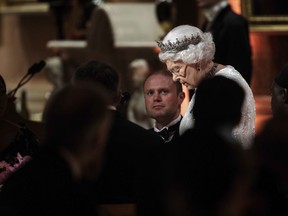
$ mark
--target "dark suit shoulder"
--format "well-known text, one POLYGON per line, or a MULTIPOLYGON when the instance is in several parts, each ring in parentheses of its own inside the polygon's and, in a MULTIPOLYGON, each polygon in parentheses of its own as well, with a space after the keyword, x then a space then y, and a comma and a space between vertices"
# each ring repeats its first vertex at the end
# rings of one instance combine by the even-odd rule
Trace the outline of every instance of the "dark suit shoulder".
POLYGON ((225 23, 235 27, 239 26, 248 25, 248 22, 246 18, 241 15, 236 13, 232 10, 230 6, 229 6, 225 8, 224 8, 218 15, 215 20, 214 23, 221 23, 225 24, 225 23))
POLYGON ((116 110, 113 114, 112 128, 110 132, 106 152, 106 160, 102 172, 96 184, 94 193, 98 195, 96 202, 99 203, 129 203, 136 201, 139 181, 139 176, 148 167, 150 168, 149 163, 156 158, 157 158, 162 141, 158 136, 151 133, 145 129, 135 124, 123 117, 116 110))
POLYGON ((144 142, 150 141, 157 142, 162 141, 156 134, 150 131, 145 129, 121 116, 120 113, 116 112, 114 114, 111 132, 112 139, 117 137, 121 137, 121 139, 117 141, 126 140, 126 141, 130 140, 133 140, 139 143, 144 142))

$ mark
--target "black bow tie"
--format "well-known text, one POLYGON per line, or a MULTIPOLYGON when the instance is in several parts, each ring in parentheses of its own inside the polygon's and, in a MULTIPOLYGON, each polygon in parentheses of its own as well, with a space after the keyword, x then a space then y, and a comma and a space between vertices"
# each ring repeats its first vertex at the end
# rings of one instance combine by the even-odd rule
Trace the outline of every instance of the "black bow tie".
POLYGON ((170 134, 168 129, 166 128, 156 133, 166 142, 170 141, 169 138, 170 138, 170 134))
POLYGON ((176 123, 175 125, 173 125, 167 129, 168 128, 165 128, 158 132, 156 133, 166 142, 167 142, 171 141, 173 137, 175 132, 177 131, 175 130, 178 130, 180 122, 176 123))

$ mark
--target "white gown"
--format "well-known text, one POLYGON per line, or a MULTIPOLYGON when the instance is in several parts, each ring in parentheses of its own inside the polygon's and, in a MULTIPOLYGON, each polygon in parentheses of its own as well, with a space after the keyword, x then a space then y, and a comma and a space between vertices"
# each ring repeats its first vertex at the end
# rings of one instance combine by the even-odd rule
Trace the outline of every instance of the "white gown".
MULTIPOLYGON (((236 81, 244 89, 246 94, 242 108, 242 115, 240 123, 233 130, 233 135, 242 145, 245 149, 249 148, 253 141, 255 134, 255 119, 256 115, 255 106, 255 102, 253 94, 250 87, 238 71, 234 69, 235 68, 231 66, 227 66, 222 69, 215 74, 217 76, 223 76, 230 79, 236 81)), ((195 100, 195 96, 197 93, 197 88, 195 93, 191 99, 188 106, 186 113, 184 115, 180 125, 179 130, 180 136, 188 129, 193 128, 194 122, 193 114, 190 113, 194 105, 195 100)))

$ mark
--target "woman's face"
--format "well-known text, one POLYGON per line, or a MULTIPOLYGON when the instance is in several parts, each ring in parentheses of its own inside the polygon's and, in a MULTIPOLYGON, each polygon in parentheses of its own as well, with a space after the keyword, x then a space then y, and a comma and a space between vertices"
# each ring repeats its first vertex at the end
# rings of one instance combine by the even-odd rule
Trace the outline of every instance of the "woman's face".
POLYGON ((189 89, 196 89, 202 79, 204 78, 204 74, 197 70, 197 64, 188 64, 184 63, 181 61, 175 61, 167 60, 166 63, 167 69, 172 73, 174 82, 175 81, 178 81, 189 89))

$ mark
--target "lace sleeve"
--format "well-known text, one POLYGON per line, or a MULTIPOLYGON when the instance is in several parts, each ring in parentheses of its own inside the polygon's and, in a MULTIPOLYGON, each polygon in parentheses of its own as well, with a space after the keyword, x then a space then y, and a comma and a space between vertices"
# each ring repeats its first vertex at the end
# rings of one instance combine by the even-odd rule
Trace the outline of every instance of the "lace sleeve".
POLYGON ((179 128, 179 134, 182 135, 183 135, 185 131, 194 127, 194 118, 192 112, 193 106, 194 108, 195 98, 195 92, 191 99, 189 103, 185 113, 181 121, 179 128))
POLYGON ((235 81, 244 89, 245 93, 245 97, 244 102, 242 108, 242 116, 239 125, 234 128, 233 133, 234 137, 240 142, 245 149, 251 148, 250 147, 253 142, 255 134, 255 119, 256 115, 255 106, 255 102, 253 94, 251 89, 247 83, 237 70, 236 72, 236 70, 231 66, 227 66, 227 69, 217 75, 222 75, 235 81))
POLYGON ((234 136, 240 141, 245 149, 250 148, 250 147, 253 142, 253 141, 255 134, 255 105, 254 98, 251 92, 250 92, 246 90, 246 96, 242 109, 242 116, 241 120, 239 124, 233 131, 234 136))

